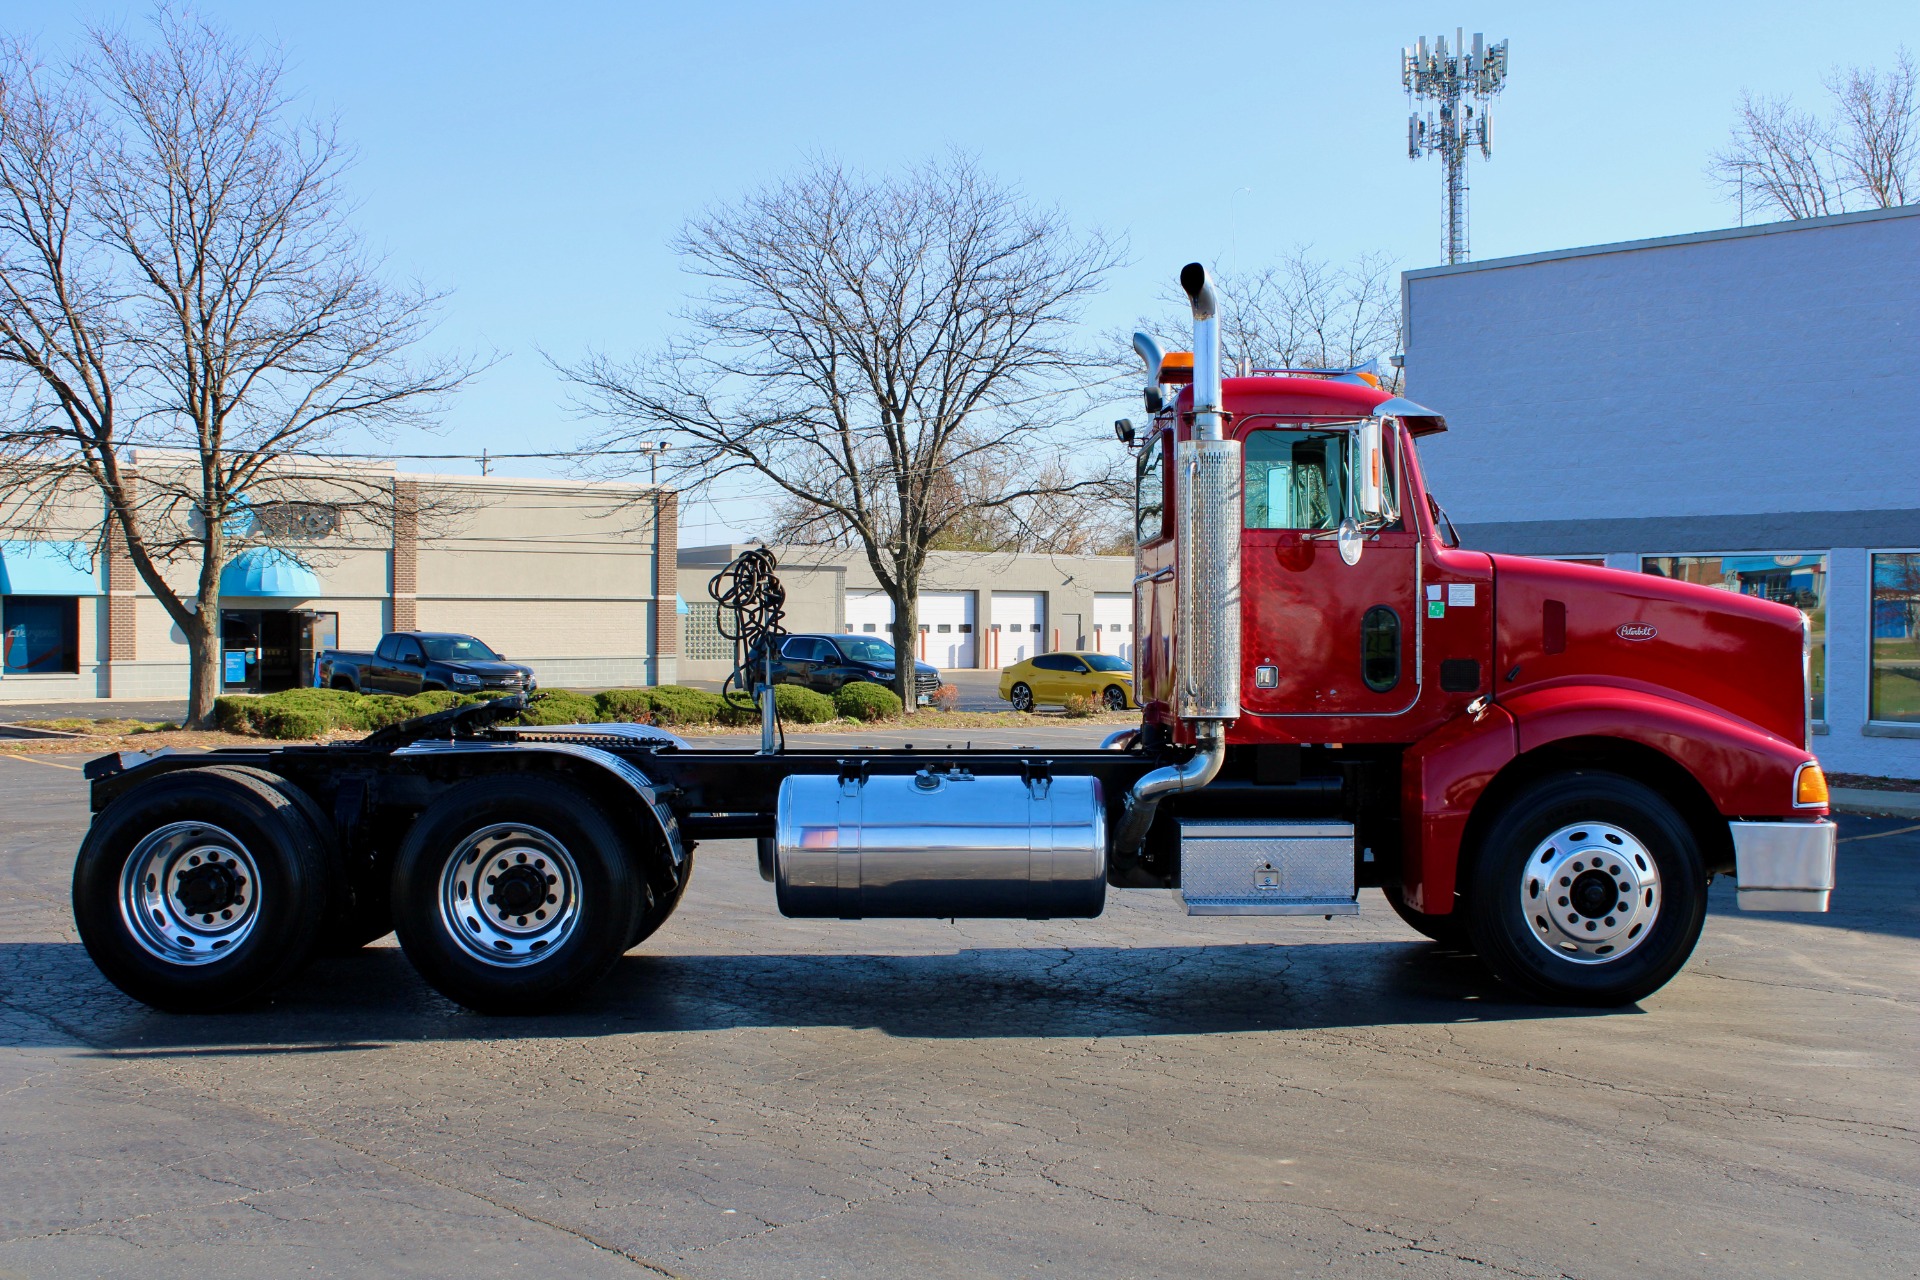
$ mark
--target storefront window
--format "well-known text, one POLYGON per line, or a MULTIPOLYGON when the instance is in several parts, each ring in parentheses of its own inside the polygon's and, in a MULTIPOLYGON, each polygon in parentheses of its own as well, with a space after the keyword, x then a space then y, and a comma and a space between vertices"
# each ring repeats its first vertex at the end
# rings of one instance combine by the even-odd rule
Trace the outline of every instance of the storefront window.
POLYGON ((8 596, 0 600, 0 653, 4 674, 78 673, 78 600, 71 597, 8 596))
POLYGON ((1826 557, 1822 555, 1741 555, 1737 556, 1676 556, 1643 558, 1642 568, 1647 573, 1768 599, 1800 609, 1812 618, 1811 685, 1812 714, 1815 720, 1825 719, 1826 557))
POLYGON ((1872 555, 1871 671, 1869 720, 1909 723, 1920 722, 1920 553, 1909 552, 1872 555))

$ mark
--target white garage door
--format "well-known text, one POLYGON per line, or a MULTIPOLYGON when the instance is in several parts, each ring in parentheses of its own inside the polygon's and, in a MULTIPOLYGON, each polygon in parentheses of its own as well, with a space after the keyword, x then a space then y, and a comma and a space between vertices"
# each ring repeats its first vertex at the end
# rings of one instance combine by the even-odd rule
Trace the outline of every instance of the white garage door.
POLYGON ((1045 593, 993 592, 991 600, 988 665, 996 670, 1049 650, 1043 634, 1045 622, 1045 593))
POLYGON ((1094 603, 1094 647, 1101 652, 1112 653, 1130 662, 1133 654, 1133 601, 1130 595, 1122 593, 1096 593, 1094 603))
POLYGON ((974 630, 974 592, 925 592, 919 597, 920 659, 942 669, 970 668, 975 665, 974 630))
POLYGON ((847 632, 874 636, 891 643, 894 612, 892 600, 884 591, 848 591, 846 598, 845 620, 847 632))

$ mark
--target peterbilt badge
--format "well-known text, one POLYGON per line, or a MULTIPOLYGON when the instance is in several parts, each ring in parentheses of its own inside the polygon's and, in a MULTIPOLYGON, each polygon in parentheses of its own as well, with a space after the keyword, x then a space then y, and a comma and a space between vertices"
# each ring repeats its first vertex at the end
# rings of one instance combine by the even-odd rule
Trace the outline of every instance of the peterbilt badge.
POLYGON ((1654 638, 1657 634, 1657 629, 1651 624, 1635 622, 1622 624, 1616 630, 1616 635, 1623 639, 1631 641, 1642 641, 1654 638))

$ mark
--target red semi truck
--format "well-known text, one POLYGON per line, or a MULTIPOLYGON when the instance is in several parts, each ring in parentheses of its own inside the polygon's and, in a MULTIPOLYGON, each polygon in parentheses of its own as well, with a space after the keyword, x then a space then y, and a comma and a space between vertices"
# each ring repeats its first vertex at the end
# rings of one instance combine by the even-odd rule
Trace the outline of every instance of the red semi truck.
POLYGON ((1149 426, 1121 429, 1137 457, 1136 690, 1143 722, 1093 750, 787 749, 776 739, 769 698, 760 749, 698 749, 644 725, 506 726, 517 700, 441 713, 344 744, 97 759, 89 767, 96 816, 75 865, 75 918, 90 955, 123 991, 162 1008, 198 1013, 258 998, 321 949, 353 948, 393 928, 420 973, 446 996, 483 1012, 540 1012, 579 992, 666 920, 686 890, 699 840, 752 837, 782 913, 818 917, 1094 917, 1111 888, 1173 888, 1188 914, 1329 916, 1357 912, 1359 888, 1375 886, 1417 931, 1475 954, 1524 997, 1602 1006, 1637 1001, 1677 973, 1701 935, 1710 878, 1734 875, 1742 909, 1824 911, 1833 882, 1835 844, 1824 777, 1810 750, 1807 619, 1787 606, 1659 578, 1464 550, 1423 482, 1416 442, 1446 427, 1438 414, 1357 378, 1287 371, 1222 378, 1212 283, 1197 263, 1181 273, 1194 313, 1194 351, 1166 354, 1141 335, 1149 426))

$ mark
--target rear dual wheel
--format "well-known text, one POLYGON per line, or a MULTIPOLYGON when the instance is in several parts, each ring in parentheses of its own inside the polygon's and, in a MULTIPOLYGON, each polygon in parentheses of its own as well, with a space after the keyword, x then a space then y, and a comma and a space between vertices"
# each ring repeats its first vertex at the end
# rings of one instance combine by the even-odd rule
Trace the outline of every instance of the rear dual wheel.
POLYGON ((515 1015, 545 1012, 576 997, 604 975, 626 949, 662 923, 677 901, 677 894, 651 899, 639 868, 648 850, 634 847, 591 796, 570 782, 550 777, 513 776, 475 779, 447 791, 416 821, 397 857, 393 877, 394 928, 409 959, 432 987, 456 1002, 482 1013, 515 1015))
POLYGON ((291 976, 312 956, 329 916, 330 846, 312 804, 292 784, 260 771, 241 768, 188 769, 151 779, 113 802, 96 818, 77 857, 73 886, 75 922, 86 950, 106 977, 125 993, 154 1007, 176 1013, 213 1013, 253 1002, 291 976))

